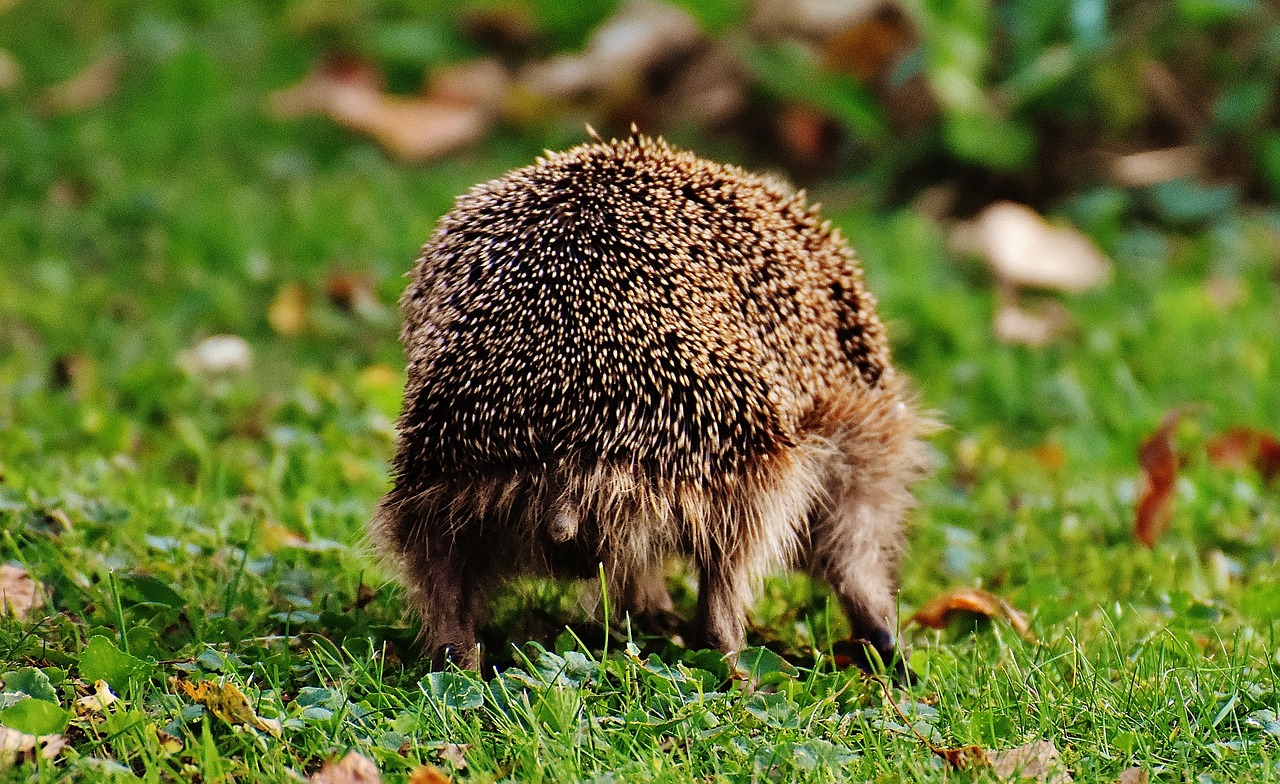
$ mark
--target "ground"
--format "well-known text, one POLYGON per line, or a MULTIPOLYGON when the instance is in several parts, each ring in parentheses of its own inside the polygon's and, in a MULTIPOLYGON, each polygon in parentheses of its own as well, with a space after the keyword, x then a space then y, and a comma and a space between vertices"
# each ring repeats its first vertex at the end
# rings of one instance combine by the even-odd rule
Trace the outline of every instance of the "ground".
MULTIPOLYGON (((18 16, 0 43, 24 68, 25 89, 0 96, 0 560, 36 579, 44 606, 0 618, 0 725, 63 735, 68 745, 50 759, 0 760, 3 780, 294 781, 353 749, 375 761, 390 782, 427 763, 459 781, 995 780, 991 769, 955 773, 930 747, 1005 749, 1051 740, 1077 782, 1109 782, 1133 766, 1161 781, 1280 781, 1280 569, 1280 493, 1255 470, 1211 462, 1206 446, 1229 427, 1280 428, 1280 212, 1264 201, 1230 198, 1171 216, 1159 194, 1103 188, 1060 198, 1055 213, 1085 230, 1114 262, 1113 280, 1082 295, 1061 295, 1072 325, 1048 347, 1008 345, 992 337, 999 297, 983 264, 947 248, 947 226, 906 205, 853 196, 839 181, 811 183, 813 196, 858 249, 888 325, 897 363, 947 427, 931 439, 937 470, 920 488, 901 585, 902 638, 921 683, 905 691, 839 666, 843 623, 824 589, 792 575, 768 581, 750 615, 753 645, 737 666, 630 625, 585 589, 539 583, 519 586, 499 602, 487 633, 500 676, 425 670, 398 590, 362 541, 363 527, 385 487, 403 375, 395 303, 417 248, 457 192, 586 135, 578 126, 500 127, 467 151, 430 164, 400 165, 367 140, 317 119, 280 122, 261 109, 267 93, 301 77, 312 53, 257 8, 230 3, 187 16, 149 6, 113 17, 101 9, 18 16), (1149 550, 1134 542, 1134 505, 1143 485, 1137 450, 1171 410, 1183 412, 1173 436, 1180 462, 1169 531, 1149 550), (1003 620, 957 619, 944 631, 904 623, 931 598, 957 585, 987 588, 1030 617, 1025 637, 1003 620), (38 87, 72 75, 110 45, 128 53, 112 99, 70 114, 40 108, 38 87), (121 700, 103 708, 78 703, 101 679, 121 700), (205 339, 236 335, 219 356, 205 339), (500 640, 541 639, 504 653, 500 640)), ((681 612, 692 615, 693 591, 677 565, 671 579, 681 612)))

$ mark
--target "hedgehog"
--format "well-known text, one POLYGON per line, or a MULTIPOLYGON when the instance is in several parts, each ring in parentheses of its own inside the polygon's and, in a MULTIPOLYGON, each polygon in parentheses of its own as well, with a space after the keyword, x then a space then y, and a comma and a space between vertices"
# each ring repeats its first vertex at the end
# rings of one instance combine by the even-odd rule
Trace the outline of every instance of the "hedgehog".
POLYGON ((903 672, 895 643, 898 574, 913 483, 925 472, 928 419, 891 363, 885 331, 857 260, 843 237, 796 191, 780 181, 701 158, 634 129, 627 138, 586 143, 472 188, 441 218, 417 261, 402 299, 407 380, 393 467, 394 481, 369 526, 374 542, 397 566, 435 666, 480 667, 477 626, 494 591, 511 578, 532 575, 603 579, 605 589, 633 616, 671 617, 663 565, 676 556, 690 559, 699 579, 692 644, 734 655, 744 647, 745 610, 761 577, 777 569, 802 568, 830 586, 862 647, 903 672))

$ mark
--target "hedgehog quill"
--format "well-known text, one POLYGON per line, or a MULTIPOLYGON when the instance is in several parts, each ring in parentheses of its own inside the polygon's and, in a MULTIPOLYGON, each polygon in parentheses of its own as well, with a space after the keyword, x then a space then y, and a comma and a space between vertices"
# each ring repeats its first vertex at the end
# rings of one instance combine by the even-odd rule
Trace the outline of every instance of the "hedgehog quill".
POLYGON ((802 568, 829 584, 860 639, 886 663, 894 661, 896 592, 911 485, 926 469, 922 435, 931 429, 891 364, 885 333, 856 259, 842 237, 785 184, 700 158, 633 131, 627 139, 587 143, 473 188, 441 219, 418 259, 402 301, 408 376, 394 465, 395 481, 370 524, 373 538, 398 567, 435 664, 479 668, 477 626, 495 589, 510 578, 532 574, 587 578, 603 573, 608 589, 633 616, 671 612, 662 566, 671 556, 691 557, 700 578, 694 644, 733 654, 744 646, 744 615, 754 583, 774 569, 802 568))

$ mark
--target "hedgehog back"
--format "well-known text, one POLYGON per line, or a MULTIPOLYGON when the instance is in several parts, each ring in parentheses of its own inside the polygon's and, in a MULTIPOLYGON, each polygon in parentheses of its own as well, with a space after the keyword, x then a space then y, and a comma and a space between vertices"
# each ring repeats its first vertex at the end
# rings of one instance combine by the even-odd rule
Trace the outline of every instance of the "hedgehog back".
POLYGON ((633 466, 656 478, 697 479, 740 468, 745 462, 790 447, 831 390, 881 384, 889 362, 873 300, 862 286, 860 270, 846 245, 806 207, 802 196, 763 179, 635 134, 629 140, 590 144, 559 153, 470 190, 443 219, 425 247, 403 300, 409 381, 401 424, 403 475, 422 480, 443 476, 605 463, 633 466))

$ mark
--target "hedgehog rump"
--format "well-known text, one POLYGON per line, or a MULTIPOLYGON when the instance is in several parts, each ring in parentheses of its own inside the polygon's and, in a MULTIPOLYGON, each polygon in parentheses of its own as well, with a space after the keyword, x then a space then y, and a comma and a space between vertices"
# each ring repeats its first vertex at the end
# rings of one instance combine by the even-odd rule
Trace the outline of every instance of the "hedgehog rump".
POLYGON ((731 653, 743 644, 743 608, 758 577, 782 566, 801 566, 832 585, 858 634, 887 661, 893 656, 892 614, 910 485, 924 470, 921 436, 929 427, 894 375, 874 300, 846 243, 795 194, 773 182, 633 134, 629 140, 584 145, 470 190, 443 219, 425 247, 403 299, 408 376, 395 464, 396 484, 380 504, 370 533, 398 564, 434 655, 477 667, 475 626, 494 587, 521 573, 590 577, 602 566, 610 590, 635 612, 671 609, 660 570, 669 555, 692 555, 701 575, 696 641, 731 653))

